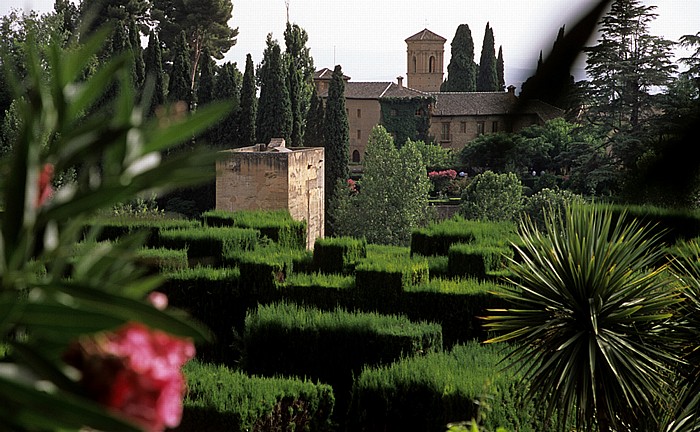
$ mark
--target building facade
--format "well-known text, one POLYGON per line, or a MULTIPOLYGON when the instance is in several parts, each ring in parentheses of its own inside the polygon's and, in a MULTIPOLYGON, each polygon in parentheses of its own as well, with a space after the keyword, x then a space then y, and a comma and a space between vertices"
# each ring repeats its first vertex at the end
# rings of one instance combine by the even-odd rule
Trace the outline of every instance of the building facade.
POLYGON ((446 39, 426 29, 406 39, 407 49, 407 87, 425 92, 439 92, 443 81, 444 61, 444 46, 446 39))
POLYGON ((283 139, 274 139, 270 144, 258 144, 254 146, 224 151, 225 157, 218 161, 216 167, 216 209, 229 211, 246 210, 274 210, 287 209, 294 220, 307 221, 307 248, 311 249, 315 243, 316 239, 324 237, 324 148, 287 148, 283 139))

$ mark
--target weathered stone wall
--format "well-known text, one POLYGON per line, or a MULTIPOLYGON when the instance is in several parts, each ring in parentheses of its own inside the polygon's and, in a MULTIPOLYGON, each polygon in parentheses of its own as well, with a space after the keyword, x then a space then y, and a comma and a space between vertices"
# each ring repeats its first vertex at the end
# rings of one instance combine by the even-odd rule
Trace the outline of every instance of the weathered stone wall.
POLYGON ((324 217, 324 152, 322 148, 307 148, 290 151, 255 151, 251 148, 224 151, 226 156, 217 163, 216 194, 216 209, 229 211, 246 210, 265 210, 288 209, 292 217, 297 220, 306 220, 308 225, 307 236, 307 247, 312 248, 317 238, 323 237, 324 217))
POLYGON ((288 208, 293 218, 297 220, 306 220, 308 225, 307 232, 307 248, 311 249, 315 243, 315 239, 324 237, 324 214, 325 210, 324 201, 324 148, 307 148, 289 153, 288 178, 288 208))

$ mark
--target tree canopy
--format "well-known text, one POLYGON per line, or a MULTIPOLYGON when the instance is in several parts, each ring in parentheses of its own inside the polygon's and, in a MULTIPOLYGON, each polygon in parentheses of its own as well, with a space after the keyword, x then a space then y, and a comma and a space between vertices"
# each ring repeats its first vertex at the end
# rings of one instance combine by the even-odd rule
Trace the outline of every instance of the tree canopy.
POLYGON ((448 65, 448 76, 441 86, 441 91, 446 92, 472 92, 476 90, 476 84, 477 66, 474 60, 474 44, 469 26, 466 24, 460 24, 457 29, 451 44, 451 59, 448 65))
POLYGON ((349 129, 347 113, 345 106, 345 87, 344 76, 340 65, 336 65, 332 75, 329 87, 325 113, 325 191, 327 215, 326 220, 326 235, 332 233, 333 220, 330 211, 338 192, 336 187, 338 183, 344 183, 349 177, 348 163, 349 159, 349 129))
POLYGON ((476 86, 476 91, 483 92, 491 92, 498 91, 499 85, 497 70, 497 60, 495 50, 495 42, 493 30, 487 22, 483 41, 476 86))
POLYGON ((263 59, 258 71, 258 79, 260 87, 260 94, 257 111, 256 128, 256 136, 258 141, 262 143, 268 143, 271 138, 283 138, 290 143, 293 119, 286 74, 286 69, 278 41, 272 38, 272 34, 268 34, 266 48, 263 54, 263 59))

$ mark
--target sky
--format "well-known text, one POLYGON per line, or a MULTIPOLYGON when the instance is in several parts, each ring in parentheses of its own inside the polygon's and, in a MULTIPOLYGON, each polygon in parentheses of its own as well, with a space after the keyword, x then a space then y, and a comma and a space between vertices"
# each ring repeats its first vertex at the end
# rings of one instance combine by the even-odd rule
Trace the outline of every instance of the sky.
MULTIPOLYGON (((496 48, 503 47, 506 84, 520 88, 521 82, 533 73, 540 50, 546 54, 551 48, 559 28, 563 25, 571 28, 579 15, 598 0, 393 0, 287 0, 289 4, 289 20, 304 28, 310 37, 308 43, 317 69, 341 64, 344 73, 354 81, 396 81, 397 76, 406 76, 407 66, 405 39, 426 28, 446 38, 445 49, 445 75, 450 56, 450 43, 459 24, 465 23, 470 27, 475 46, 475 62, 479 60, 486 22, 489 22, 494 32, 496 48)), ((246 53, 250 53, 256 64, 260 62, 265 45, 266 35, 270 33, 283 44, 283 36, 286 20, 285 0, 233 0, 233 17, 229 25, 240 28, 237 42, 226 55, 224 61, 236 62, 240 70, 244 69, 246 53)), ((657 19, 651 23, 650 34, 677 41, 682 35, 700 33, 700 0, 642 0, 643 4, 656 6, 657 19)), ((0 0, 0 16, 14 8, 44 12, 51 11, 55 0, 0 0)), ((583 59, 575 72, 578 79, 584 78, 583 59)))

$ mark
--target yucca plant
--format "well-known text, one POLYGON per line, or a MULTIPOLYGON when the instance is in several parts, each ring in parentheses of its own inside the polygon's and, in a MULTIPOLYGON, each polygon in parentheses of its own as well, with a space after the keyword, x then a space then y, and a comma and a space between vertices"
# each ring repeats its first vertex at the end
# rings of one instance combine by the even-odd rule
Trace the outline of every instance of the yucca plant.
POLYGON ((679 349, 685 361, 679 376, 681 390, 677 409, 666 428, 666 432, 695 432, 700 431, 700 342, 700 278, 700 244, 696 239, 686 243, 683 248, 679 248, 678 255, 672 263, 672 269, 682 288, 681 295, 683 302, 679 305, 675 330, 681 343, 679 349))
POLYGON ((530 221, 521 222, 521 245, 515 245, 521 258, 517 261, 511 260, 512 286, 503 294, 513 307, 509 309, 490 310, 491 315, 485 318, 487 327, 501 333, 486 342, 512 341, 518 345, 507 358, 510 366, 522 370, 530 385, 528 396, 546 405, 548 417, 556 411, 559 419, 557 429, 563 430, 574 422, 577 431, 639 431, 657 423, 664 401, 671 400, 671 384, 677 359, 673 352, 672 335, 667 332, 672 308, 680 299, 664 262, 658 236, 650 235, 643 225, 626 217, 614 218, 610 207, 566 206, 562 213, 548 213, 546 227, 541 231, 530 221))

